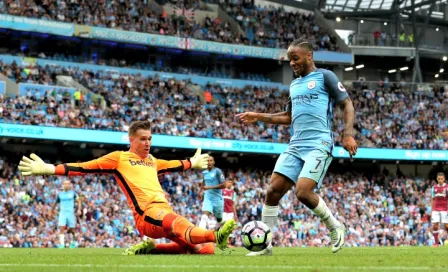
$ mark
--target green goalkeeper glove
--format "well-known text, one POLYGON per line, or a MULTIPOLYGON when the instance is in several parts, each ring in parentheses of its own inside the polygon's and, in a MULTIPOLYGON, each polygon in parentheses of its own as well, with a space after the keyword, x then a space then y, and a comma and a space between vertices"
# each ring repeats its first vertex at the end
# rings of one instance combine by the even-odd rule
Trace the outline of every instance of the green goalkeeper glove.
POLYGON ((196 169, 206 169, 208 166, 208 161, 209 155, 207 154, 201 154, 201 148, 198 148, 194 156, 190 158, 191 166, 191 168, 196 169))
POLYGON ((23 176, 36 175, 51 175, 55 174, 55 167, 54 165, 45 163, 41 158, 36 155, 37 154, 32 153, 29 158, 25 156, 22 157, 22 159, 19 164, 18 168, 23 176))

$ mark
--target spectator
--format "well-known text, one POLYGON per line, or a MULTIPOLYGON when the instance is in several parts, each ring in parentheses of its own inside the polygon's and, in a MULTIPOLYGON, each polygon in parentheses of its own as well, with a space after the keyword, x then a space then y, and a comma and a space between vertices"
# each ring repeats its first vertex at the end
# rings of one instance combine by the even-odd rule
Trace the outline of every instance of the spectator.
POLYGON ((175 1, 157 0, 162 4, 166 4, 175 8, 177 15, 167 16, 166 12, 145 1, 137 0, 124 0, 119 2, 109 1, 104 2, 90 1, 72 1, 68 4, 66 0, 58 1, 32 1, 27 2, 26 6, 20 2, 14 1, 6 2, 0 9, 1 13, 7 13, 12 15, 60 21, 84 25, 90 25, 146 33, 194 38, 218 42, 277 48, 287 48, 289 42, 296 38, 309 38, 317 50, 324 50, 339 51, 335 37, 329 37, 327 31, 318 26, 312 14, 307 15, 296 12, 287 12, 283 9, 278 9, 271 7, 255 7, 252 0, 236 1, 229 3, 220 3, 226 11, 238 21, 246 32, 247 38, 231 31, 229 22, 221 22, 220 18, 216 18, 212 24, 206 22, 195 22, 193 13, 195 9, 207 10, 207 6, 201 1, 194 0, 184 1, 175 1))
POLYGON ((376 30, 373 34, 374 36, 374 40, 375 46, 378 46, 379 44, 379 40, 381 36, 381 32, 380 30, 376 30))
MULTIPOLYGON (((232 88, 219 85, 205 85, 204 99, 210 94, 209 101, 215 98, 217 103, 201 104, 198 96, 190 92, 188 88, 189 82, 155 77, 144 77, 140 74, 120 74, 108 72, 100 72, 94 73, 81 70, 75 66, 69 69, 61 69, 55 66, 49 67, 29 67, 29 69, 38 71, 38 75, 43 76, 47 85, 56 84, 47 75, 59 72, 71 76, 95 93, 80 100, 80 105, 72 105, 73 95, 56 87, 51 92, 43 93, 30 89, 26 95, 14 98, 0 98, 0 117, 4 122, 37 125, 56 126, 76 128, 126 131, 128 124, 133 120, 150 119, 156 123, 153 133, 171 135, 288 143, 290 136, 289 127, 270 125, 261 123, 253 126, 244 126, 232 117, 236 114, 245 111, 268 112, 282 112, 289 93, 273 88, 249 86, 242 88, 232 88), (101 99, 105 100, 108 106, 104 110, 100 103, 101 99)), ((348 88, 354 101, 356 118, 355 125, 357 130, 356 139, 361 147, 368 147, 404 149, 448 149, 448 125, 447 121, 448 95, 448 85, 435 85, 430 88, 413 91, 403 82, 398 85, 394 84, 387 89, 384 81, 378 86, 372 87, 364 82, 357 82, 348 88)), ((336 111, 333 126, 335 145, 341 145, 341 132, 344 126, 341 112, 336 111)), ((21 74, 24 68, 16 64, 6 65, 0 62, 0 71, 15 78, 10 71, 14 70, 16 74, 21 74)), ((31 74, 19 80, 35 83, 43 82, 41 78, 31 74)))
MULTIPOLYGON (((320 193, 329 206, 347 227, 346 247, 372 246, 429 245, 434 244, 429 221, 431 197, 430 190, 435 181, 419 178, 401 177, 388 174, 369 175, 349 173, 339 174, 330 172, 324 180, 320 193)), ((49 218, 49 211, 56 198, 61 178, 56 176, 48 177, 29 177, 25 178, 17 176, 17 165, 10 162, 19 160, 10 157, 1 159, 3 163, 0 169, 0 193, 3 204, 0 208, 0 247, 54 247, 57 243, 56 220, 49 218), (23 202, 19 196, 26 192, 31 197, 28 203, 23 202)), ((126 247, 142 239, 133 224, 131 211, 117 184, 110 181, 108 176, 81 176, 73 178, 73 188, 82 196, 83 216, 77 218, 76 232, 73 241, 68 241, 67 247, 126 247)), ((294 192, 288 192, 280 203, 279 223, 273 230, 275 246, 288 247, 320 247, 329 245, 328 230, 321 225, 321 221, 296 199, 294 192)), ((230 169, 224 169, 226 176, 235 180, 235 190, 238 196, 235 203, 238 217, 239 226, 230 243, 241 247, 241 226, 252 220, 260 220, 262 203, 269 183, 270 171, 230 169)), ((201 213, 198 195, 200 188, 196 183, 200 180, 198 172, 190 171, 186 173, 172 173, 161 176, 161 183, 174 210, 188 219, 197 222, 201 213)))
POLYGON ((204 93, 204 98, 207 104, 210 104, 212 101, 212 95, 210 91, 206 90, 204 93))

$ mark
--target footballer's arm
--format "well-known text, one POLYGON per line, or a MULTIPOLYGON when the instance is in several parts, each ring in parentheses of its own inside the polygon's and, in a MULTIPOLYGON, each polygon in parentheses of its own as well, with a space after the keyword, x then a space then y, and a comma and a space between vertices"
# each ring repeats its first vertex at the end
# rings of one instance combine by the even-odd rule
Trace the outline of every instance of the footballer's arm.
POLYGON ((344 114, 344 128, 343 135, 344 137, 348 136, 353 137, 353 130, 355 114, 354 111, 354 107, 351 99, 350 98, 346 98, 339 103, 339 107, 343 110, 344 114))
POLYGON ((159 174, 170 172, 176 172, 183 171, 187 170, 191 168, 191 162, 188 160, 168 160, 170 161, 158 159, 156 161, 158 175, 159 174))
POLYGON ((434 198, 435 194, 434 191, 434 187, 432 187, 431 190, 431 208, 435 207, 434 206, 434 198))
POLYGON ((76 198, 77 198, 78 205, 77 214, 80 215, 81 215, 82 211, 82 206, 81 197, 77 196, 76 198))
POLYGON ((324 82, 325 86, 328 91, 329 95, 339 106, 343 110, 344 114, 344 121, 343 142, 342 144, 345 150, 347 150, 350 156, 351 157, 357 154, 357 144, 354 138, 354 132, 353 130, 355 114, 354 113, 354 107, 352 101, 349 96, 346 89, 333 72, 326 70, 322 70, 324 78, 324 82))
POLYGON ((171 160, 169 161, 160 159, 156 159, 150 156, 155 160, 158 174, 166 173, 167 172, 171 172, 184 171, 192 168, 197 169, 206 169, 208 164, 208 160, 209 154, 201 154, 201 148, 198 148, 194 156, 188 159, 184 160, 171 160))
POLYGON ((75 163, 66 163, 55 166, 55 175, 63 175, 72 176, 89 174, 94 173, 112 173, 117 168, 120 156, 121 151, 117 151, 108 154, 97 159, 85 162, 75 163))
POLYGON ((93 173, 112 173, 117 168, 121 152, 119 151, 115 151, 99 158, 90 161, 78 163, 67 163, 56 165, 45 163, 41 158, 34 154, 31 154, 30 158, 23 156, 18 168, 23 176, 34 175, 60 175, 71 176, 88 174, 93 173))
POLYGON ((60 201, 59 196, 58 194, 57 198, 53 204, 51 209, 50 211, 50 215, 52 218, 55 213, 56 206, 60 201))
POLYGON ((218 185, 210 186, 205 186, 205 179, 204 181, 204 185, 203 189, 205 190, 214 189, 222 189, 226 188, 227 183, 231 181, 230 180, 226 180, 223 173, 222 174, 222 170, 218 169, 217 177, 218 177, 220 183, 218 185))
POLYGON ((238 114, 235 116, 245 123, 254 123, 258 121, 259 121, 270 124, 285 125, 291 125, 292 120, 291 116, 292 106, 292 101, 289 97, 288 102, 286 107, 286 111, 272 114, 266 113, 246 112, 238 114))
POLYGON ((270 124, 286 125, 290 125, 291 123, 291 112, 285 111, 286 112, 282 112, 273 114, 261 113, 257 113, 257 117, 258 121, 259 121, 270 124))
POLYGON ((354 138, 353 125, 354 127, 354 107, 352 102, 350 98, 348 97, 347 97, 339 103, 339 105, 343 111, 344 113, 344 121, 343 142, 343 146, 349 153, 350 157, 356 155, 357 151, 357 144, 354 138))
POLYGON ((234 218, 235 221, 238 221, 238 215, 236 209, 236 205, 234 204, 232 204, 233 208, 234 218))
MULTIPOLYGON (((215 189, 224 189, 226 187, 226 183, 230 181, 226 181, 224 182, 223 182, 217 185, 213 186, 204 186, 203 188, 204 190, 215 189)), ((204 183, 205 185, 205 180, 204 183)))

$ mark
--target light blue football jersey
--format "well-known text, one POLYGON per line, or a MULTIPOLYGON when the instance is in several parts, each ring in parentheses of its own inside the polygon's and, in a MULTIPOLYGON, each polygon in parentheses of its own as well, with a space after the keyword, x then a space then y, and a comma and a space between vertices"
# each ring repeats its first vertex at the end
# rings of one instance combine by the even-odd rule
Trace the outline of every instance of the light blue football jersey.
POLYGON ((64 191, 59 193, 57 199, 57 203, 60 203, 60 212, 74 213, 75 204, 75 200, 78 197, 76 193, 72 191, 68 191, 66 192, 64 191))
MULTIPOLYGON (((205 170, 202 172, 206 187, 207 186, 215 186, 220 184, 225 181, 225 178, 222 171, 218 168, 217 169, 216 167, 211 170, 205 170)), ((209 199, 210 200, 222 200, 223 198, 221 189, 210 189, 205 191, 204 196, 204 197, 209 199)))
POLYGON ((348 93, 335 74, 331 71, 317 68, 306 76, 293 80, 290 86, 290 95, 287 108, 287 111, 291 112, 293 134, 288 147, 299 148, 317 148, 326 150, 331 153, 334 144, 332 132, 332 122, 333 104, 338 103, 349 97, 348 93))

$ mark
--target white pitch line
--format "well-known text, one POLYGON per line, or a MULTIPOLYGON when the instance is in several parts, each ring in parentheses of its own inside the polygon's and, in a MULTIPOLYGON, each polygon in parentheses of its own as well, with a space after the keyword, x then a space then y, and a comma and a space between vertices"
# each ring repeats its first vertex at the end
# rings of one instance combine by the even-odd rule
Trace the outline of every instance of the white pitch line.
POLYGON ((441 269, 444 267, 416 267, 394 266, 390 266, 384 267, 380 266, 376 267, 370 266, 355 266, 351 267, 347 266, 298 266, 276 265, 266 266, 240 265, 164 265, 150 264, 146 265, 142 264, 138 264, 134 265, 130 264, 119 264, 115 265, 111 264, 31 264, 9 263, 0 263, 0 267, 72 267, 95 268, 175 268, 183 269, 192 268, 221 269, 250 269, 271 270, 288 269, 286 270, 309 269, 317 269, 340 270, 428 270, 441 269))

